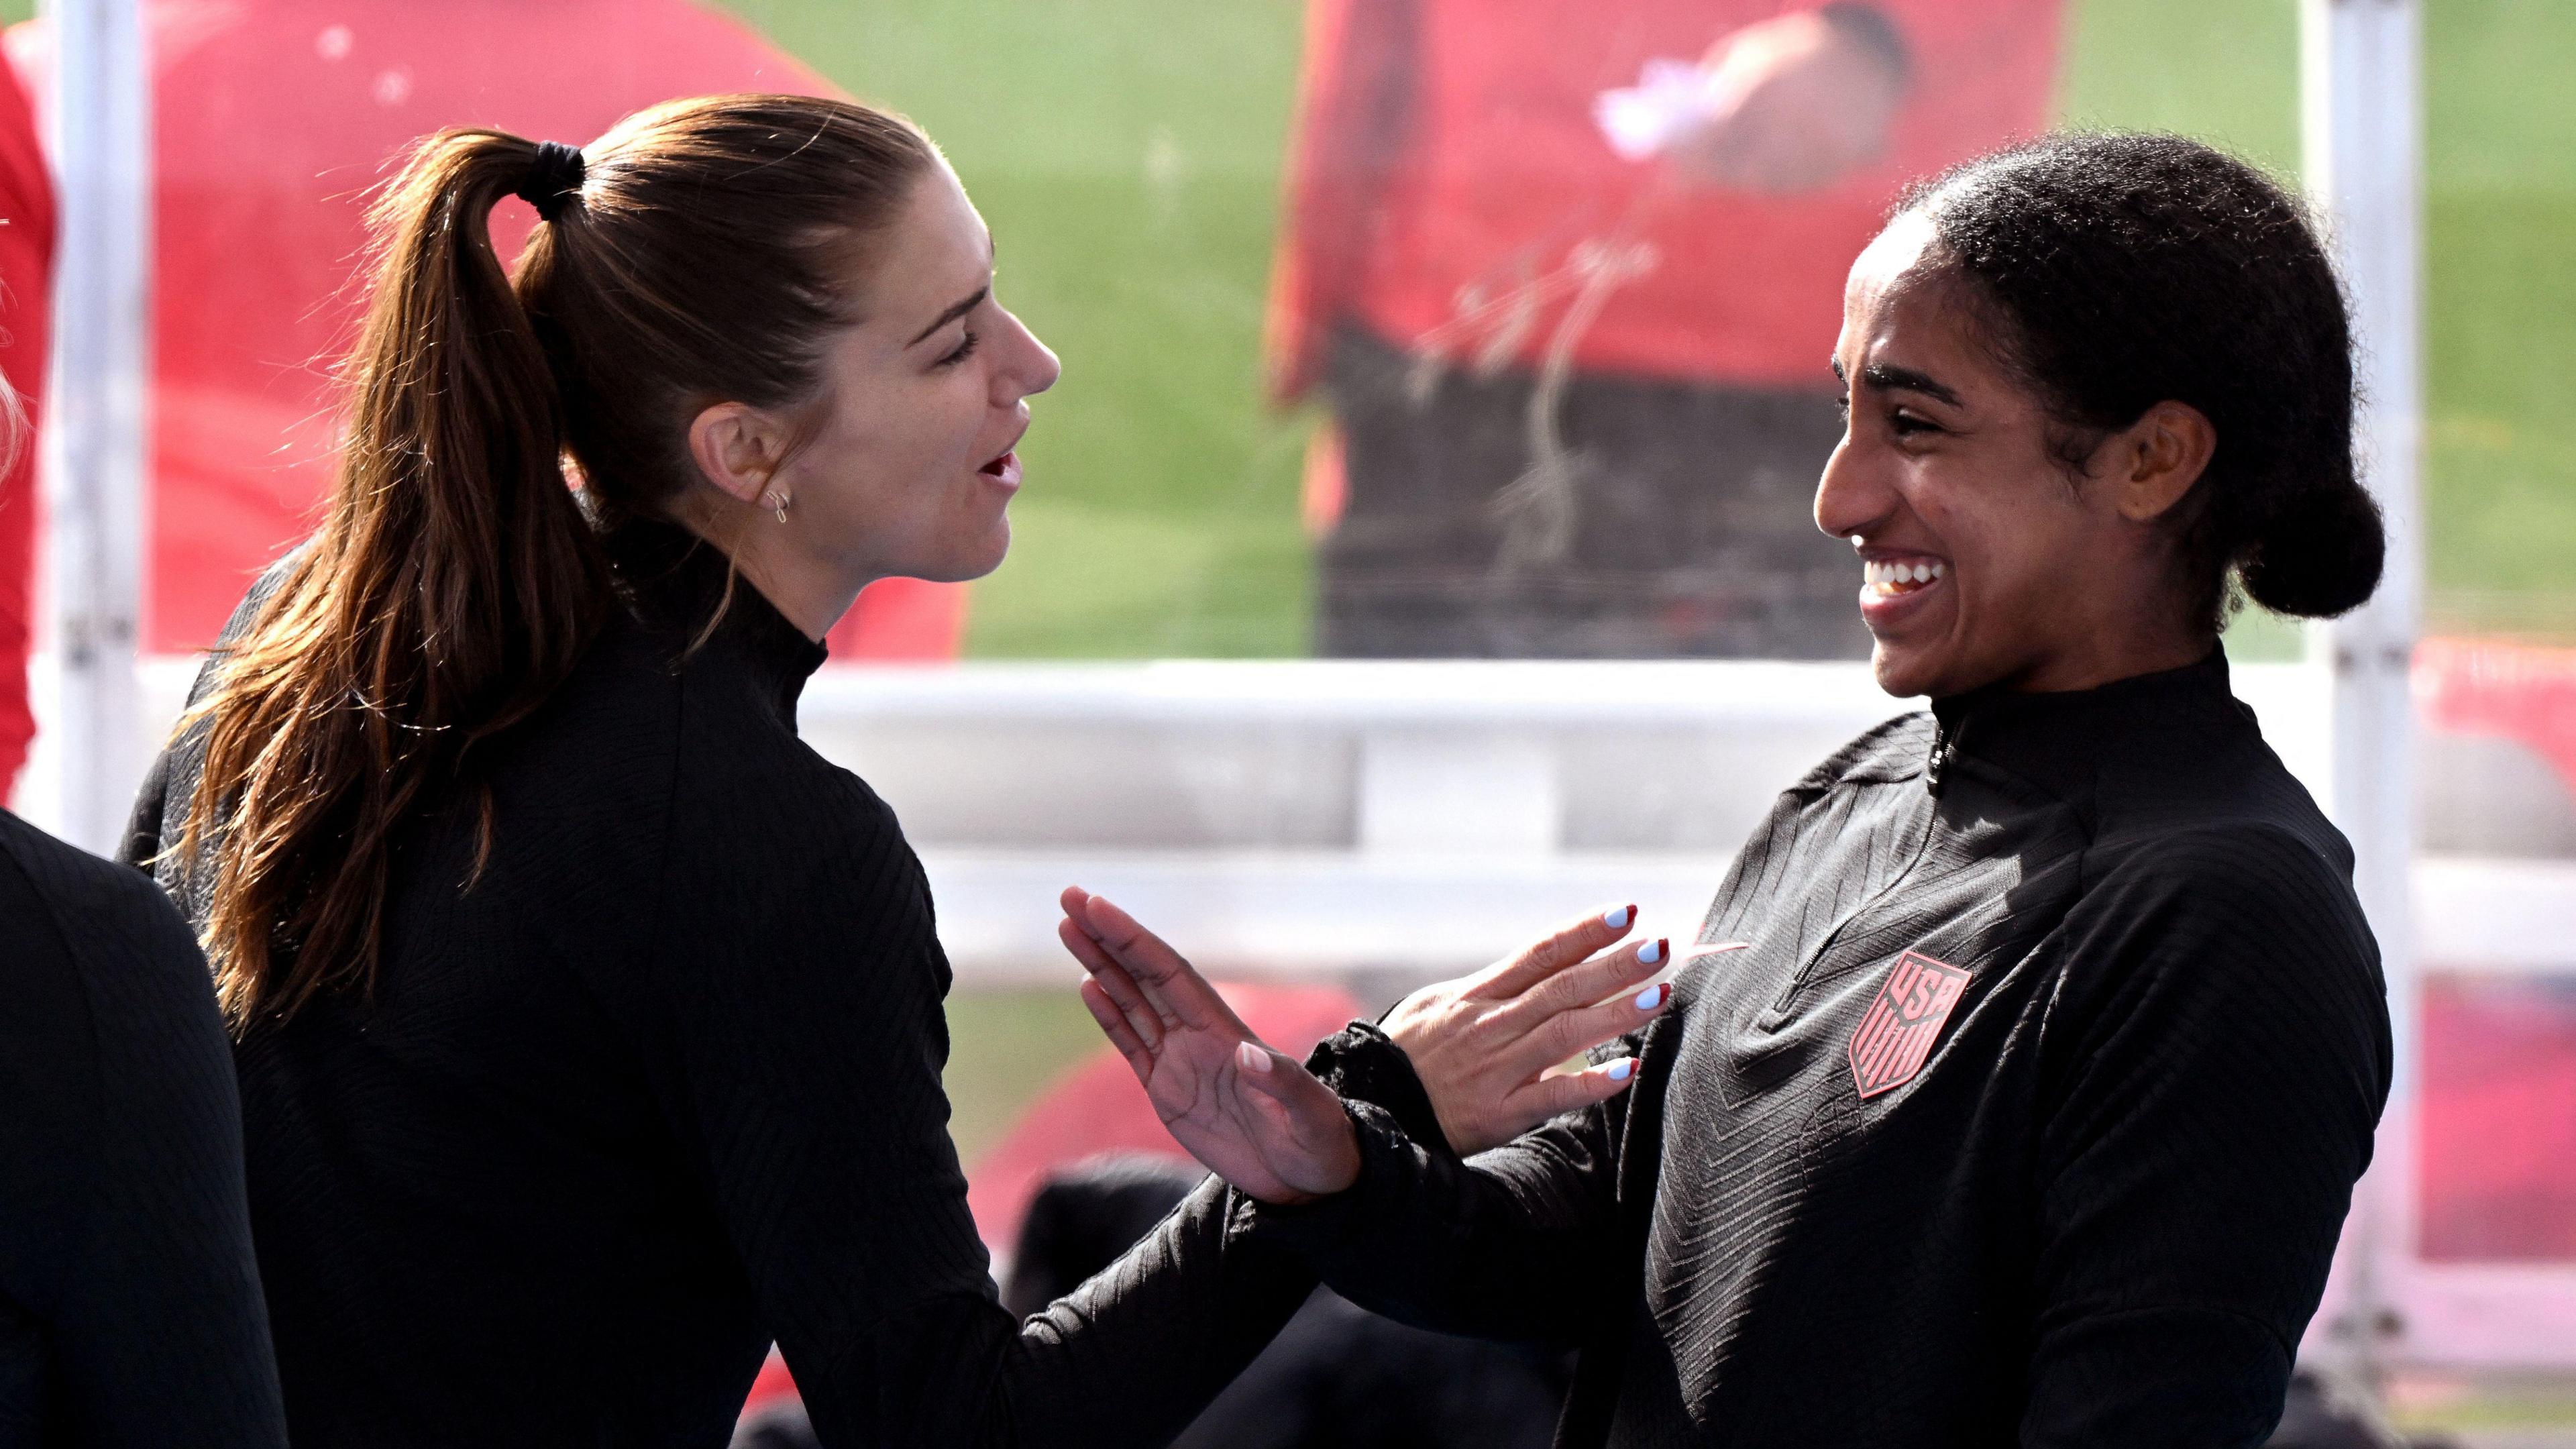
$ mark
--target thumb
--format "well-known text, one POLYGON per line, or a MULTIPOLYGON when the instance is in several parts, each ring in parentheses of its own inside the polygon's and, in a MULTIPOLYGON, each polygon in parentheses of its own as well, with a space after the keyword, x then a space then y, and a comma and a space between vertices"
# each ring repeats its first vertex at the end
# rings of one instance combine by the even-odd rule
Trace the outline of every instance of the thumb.
POLYGON ((1302 1070, 1256 1040, 1247 1039, 1239 1042, 1235 1050, 1236 1065, 1240 1068, 1245 1082, 1255 1090, 1284 1103, 1292 1100, 1296 1089, 1289 1079, 1292 1074, 1302 1074, 1302 1070))
POLYGON ((1240 1042, 1235 1053, 1241 1081, 1253 1091, 1281 1105, 1293 1125, 1305 1129, 1318 1121, 1342 1117, 1341 1101, 1333 1092, 1298 1063, 1252 1040, 1240 1042))
POLYGON ((1286 1141, 1261 1146, 1262 1158, 1287 1186, 1302 1194, 1325 1195, 1348 1188, 1359 1175, 1360 1155, 1354 1129, 1339 1097, 1300 1065, 1250 1041, 1237 1047, 1238 1079, 1249 1087, 1248 1098, 1286 1134, 1286 1141))

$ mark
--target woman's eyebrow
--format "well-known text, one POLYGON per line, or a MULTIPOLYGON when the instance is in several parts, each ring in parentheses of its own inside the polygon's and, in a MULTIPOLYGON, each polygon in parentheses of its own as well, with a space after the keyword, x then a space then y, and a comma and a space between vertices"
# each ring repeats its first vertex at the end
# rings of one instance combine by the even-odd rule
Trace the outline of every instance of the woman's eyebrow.
POLYGON ((1867 382, 1880 389, 1916 392, 1953 406, 1959 405, 1960 399, 1952 389, 1923 373, 1907 368, 1885 364, 1871 364, 1863 368, 1862 375, 1867 382))
POLYGON ((990 295, 991 288, 989 283, 969 296, 950 306, 918 334, 906 343, 907 347, 916 345, 949 323, 974 310, 990 295))

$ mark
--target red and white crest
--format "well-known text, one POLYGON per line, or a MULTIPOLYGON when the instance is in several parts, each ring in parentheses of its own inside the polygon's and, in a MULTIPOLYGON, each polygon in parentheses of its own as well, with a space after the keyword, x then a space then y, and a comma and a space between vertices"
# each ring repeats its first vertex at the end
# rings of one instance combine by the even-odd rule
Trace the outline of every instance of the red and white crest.
POLYGON ((1969 980, 1969 972, 1909 950, 1900 953, 1850 1041, 1849 1059, 1861 1099, 1868 1099, 1904 1084, 1919 1071, 1969 980))

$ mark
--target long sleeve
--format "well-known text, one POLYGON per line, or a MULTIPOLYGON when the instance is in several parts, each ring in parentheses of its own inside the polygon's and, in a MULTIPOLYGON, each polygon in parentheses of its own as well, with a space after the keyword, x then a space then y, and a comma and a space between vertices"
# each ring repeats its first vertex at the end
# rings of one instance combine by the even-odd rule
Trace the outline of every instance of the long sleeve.
MULTIPOLYGON (((720 928, 676 927, 670 950, 675 1067, 664 1087, 685 1149, 698 1157, 765 1326, 778 1340, 824 1445, 1146 1445, 1166 1442, 1251 1359, 1310 1293, 1315 1278, 1288 1254, 1258 1245, 1221 1183, 1204 1186, 1122 1261, 1025 1324, 999 1306, 947 1129, 940 1075, 948 1043, 939 1005, 949 981, 920 867, 882 802, 844 774, 829 799, 736 775, 702 798, 723 807, 722 838, 742 848, 690 850, 666 879, 663 899, 719 903, 720 928)), ((690 830, 686 803, 677 840, 711 833, 690 830)))
POLYGON ((2278 1414, 2300 1331, 2316 1306, 2354 1182, 2370 1159, 2374 1128, 2389 1087, 2391 1045, 2375 949, 2343 883, 2314 851, 2273 830, 2195 833, 2113 868, 2068 921, 2067 972, 2050 1007, 2038 1159, 2037 1334, 2021 1441, 2028 1446, 2259 1445, 2278 1414))
POLYGON ((284 1420, 248 1220, 238 1099, 229 1051, 204 965, 175 910, 148 881, 38 836, 16 820, 0 817, 0 931, 14 970, 9 1057, 28 1076, 8 1084, 9 1199, 7 1296, 40 1324, 48 1364, 38 1414, 80 1443, 111 1449, 191 1444, 226 1449, 268 1449, 285 1444, 284 1420))
POLYGON ((1344 1096, 1359 1136, 1363 1163, 1358 1183, 1332 1198, 1295 1208, 1259 1207, 1263 1230, 1296 1247, 1338 1293, 1389 1318, 1437 1331, 1571 1347, 1591 1311, 1614 1303, 1634 1273, 1619 1271, 1618 1148, 1625 1098, 1557 1119, 1503 1146, 1463 1161, 1446 1147, 1401 1051, 1373 1028, 1356 1026, 1319 1048, 1315 1066, 1344 1096))
MULTIPOLYGON (((796 741, 792 697, 820 651, 757 599, 737 599, 712 638, 690 651, 697 626, 621 620, 546 714, 494 750, 495 856, 476 874, 473 832, 452 813, 425 813, 392 888, 386 965, 371 997, 328 999, 247 1039, 238 1055, 261 1251, 299 1444, 719 1442, 769 1341, 785 1352, 824 1445, 1161 1444, 1225 1384, 1311 1292, 1314 1276, 1286 1252, 1264 1249, 1221 1189, 1204 1190, 1122 1263, 1026 1324, 999 1307, 947 1133, 941 998, 949 984, 919 866, 882 801, 796 741), (495 1368, 554 1363, 554 1380, 517 1382, 495 1368)), ((184 830, 203 751, 202 727, 176 739, 138 805, 125 854, 138 860, 184 830)), ((720 564, 678 580, 640 543, 634 566, 672 614, 711 606, 726 583, 720 564)), ((211 841, 183 873, 165 857, 158 872, 192 916, 202 916, 211 841)), ((229 640, 292 568, 281 563, 241 606, 229 640)))

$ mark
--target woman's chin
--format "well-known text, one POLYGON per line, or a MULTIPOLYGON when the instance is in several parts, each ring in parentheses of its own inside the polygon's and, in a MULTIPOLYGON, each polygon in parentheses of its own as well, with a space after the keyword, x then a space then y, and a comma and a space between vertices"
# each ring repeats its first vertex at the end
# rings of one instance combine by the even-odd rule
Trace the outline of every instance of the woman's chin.
POLYGON ((996 571, 1005 560, 1013 541, 1011 523, 1006 515, 997 515, 994 524, 976 561, 970 578, 981 578, 996 571))
POLYGON ((1944 664, 1927 651, 1879 640, 1871 654, 1874 680, 1885 693, 1898 698, 1911 698, 1938 693, 1944 664))
POLYGON ((966 583, 990 575, 1004 562, 1012 542, 1011 528, 1007 517, 997 516, 992 525, 984 534, 951 550, 938 561, 913 571, 913 576, 937 583, 966 583))

